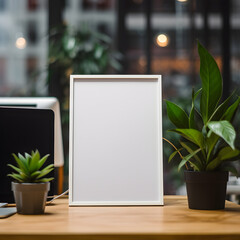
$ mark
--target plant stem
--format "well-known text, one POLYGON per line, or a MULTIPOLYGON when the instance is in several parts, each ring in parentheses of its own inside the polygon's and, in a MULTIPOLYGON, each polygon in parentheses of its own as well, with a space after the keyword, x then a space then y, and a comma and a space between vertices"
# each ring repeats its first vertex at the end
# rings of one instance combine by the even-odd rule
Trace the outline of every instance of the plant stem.
MULTIPOLYGON (((169 143, 178 153, 181 158, 182 160, 183 158, 183 157, 179 150, 176 148, 176 146, 167 139, 163 137, 162 139, 169 143)), ((188 169, 187 162, 186 164, 185 162, 185 166, 188 171, 188 169)))

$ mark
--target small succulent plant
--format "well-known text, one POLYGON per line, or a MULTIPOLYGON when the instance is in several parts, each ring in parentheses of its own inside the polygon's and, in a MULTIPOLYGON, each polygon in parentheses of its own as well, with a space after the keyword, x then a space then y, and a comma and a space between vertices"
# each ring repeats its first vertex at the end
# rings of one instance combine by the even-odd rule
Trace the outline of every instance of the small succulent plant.
POLYGON ((25 153, 24 156, 22 154, 18 153, 18 157, 15 153, 12 154, 16 162, 17 166, 11 165, 13 164, 9 164, 7 165, 17 172, 13 173, 7 175, 11 177, 18 182, 23 183, 37 183, 48 182, 54 179, 52 178, 48 178, 44 177, 54 169, 54 165, 52 164, 49 165, 42 169, 41 169, 43 165, 46 161, 49 156, 49 154, 48 154, 41 158, 38 150, 34 151, 36 152, 32 151, 31 154, 25 153))

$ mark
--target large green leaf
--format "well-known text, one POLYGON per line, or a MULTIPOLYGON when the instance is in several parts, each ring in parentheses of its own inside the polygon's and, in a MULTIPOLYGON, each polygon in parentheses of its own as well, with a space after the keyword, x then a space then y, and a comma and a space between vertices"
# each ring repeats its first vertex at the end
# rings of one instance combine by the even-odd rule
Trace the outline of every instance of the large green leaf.
POLYGON ((195 103, 194 103, 197 96, 198 96, 202 89, 200 89, 195 93, 193 88, 192 93, 192 105, 191 110, 189 116, 189 128, 191 128, 196 129, 195 114, 195 103))
POLYGON ((230 122, 232 122, 232 120, 237 110, 240 103, 240 97, 238 97, 238 98, 227 110, 223 116, 222 119, 227 120, 230 122))
POLYGON ((221 161, 228 160, 229 160, 236 157, 240 154, 240 151, 237 149, 233 150, 231 147, 227 146, 227 147, 222 148, 219 152, 217 156, 217 158, 218 156, 220 160, 221 158, 221 161))
POLYGON ((222 104, 220 104, 210 118, 209 121, 217 121, 221 120, 225 113, 228 108, 230 100, 233 98, 234 91, 222 104))
POLYGON ((234 142, 236 137, 236 133, 234 128, 230 122, 225 120, 221 121, 213 121, 208 123, 207 127, 211 130, 208 134, 208 137, 210 137, 211 133, 211 131, 215 133, 215 134, 219 136, 233 149, 235 149, 234 142))
POLYGON ((222 148, 214 159, 208 164, 207 169, 208 170, 210 171, 216 169, 223 161, 230 160, 233 158, 237 157, 240 153, 240 151, 236 149, 234 151, 231 147, 227 146, 227 147, 222 148))
POLYGON ((202 130, 204 126, 203 120, 201 115, 197 108, 195 108, 195 119, 196 129, 200 131, 202 131, 202 130))
POLYGON ((220 71, 216 62, 214 59, 204 47, 198 42, 198 51, 200 58, 200 75, 202 83, 202 93, 201 97, 200 108, 204 123, 206 124, 209 118, 211 117, 215 110, 217 105, 220 100, 222 93, 222 80, 220 71))
MULTIPOLYGON (((180 141, 181 146, 187 150, 189 154, 190 153, 191 154, 192 153, 198 149, 195 145, 190 142, 184 142, 180 141)), ((194 165, 195 169, 196 167, 198 171, 203 170, 203 165, 201 160, 197 154, 196 154, 193 156, 196 161, 196 162, 191 161, 191 164, 194 165)))
POLYGON ((175 104, 171 102, 166 100, 167 112, 169 118, 172 123, 178 128, 186 128, 190 127, 188 125, 189 121, 188 117, 186 113, 182 108, 175 104))
POLYGON ((203 134, 199 131, 194 129, 173 129, 175 130, 171 130, 169 131, 175 132, 179 134, 188 140, 194 143, 201 148, 202 151, 205 148, 204 143, 204 138, 203 134))
POLYGON ((199 113, 195 106, 195 100, 199 94, 202 90, 203 89, 199 89, 195 94, 193 89, 192 96, 192 105, 189 116, 189 128, 197 129, 198 130, 202 129, 203 125, 203 122, 201 114, 199 113))
POLYGON ((212 132, 206 139, 207 156, 207 162, 209 162, 209 158, 210 160, 212 155, 213 157, 213 151, 219 139, 219 136, 212 132))
POLYGON ((190 161, 190 159, 200 151, 202 150, 200 148, 195 151, 189 154, 183 158, 178 167, 178 171, 179 170, 189 161, 190 161))
POLYGON ((179 153, 182 149, 183 148, 179 149, 178 149, 173 152, 169 157, 168 162, 169 162, 174 158, 177 153, 179 154, 179 153))
POLYGON ((194 105, 191 109, 189 116, 189 128, 191 128, 196 129, 195 118, 195 110, 194 105))

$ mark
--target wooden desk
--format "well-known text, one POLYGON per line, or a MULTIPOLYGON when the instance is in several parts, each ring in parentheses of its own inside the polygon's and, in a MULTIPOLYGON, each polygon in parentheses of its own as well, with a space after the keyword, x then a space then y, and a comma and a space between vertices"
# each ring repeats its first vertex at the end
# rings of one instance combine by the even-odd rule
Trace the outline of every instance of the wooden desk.
POLYGON ((19 215, 18 214, 6 219, 0 219, 0 240, 24 240, 42 239, 47 240, 75 240, 79 239, 86 240, 91 240, 95 239, 102 240, 120 240, 124 239, 131 240, 157 240, 171 240, 175 239, 186 240, 206 240, 218 239, 225 240, 240 240, 240 206, 230 202, 226 202, 226 209, 219 211, 200 211, 188 209, 187 204, 186 197, 176 196, 165 196, 165 206, 139 207, 68 207, 68 199, 62 199, 56 200, 54 205, 46 206, 46 214, 37 216, 19 215))

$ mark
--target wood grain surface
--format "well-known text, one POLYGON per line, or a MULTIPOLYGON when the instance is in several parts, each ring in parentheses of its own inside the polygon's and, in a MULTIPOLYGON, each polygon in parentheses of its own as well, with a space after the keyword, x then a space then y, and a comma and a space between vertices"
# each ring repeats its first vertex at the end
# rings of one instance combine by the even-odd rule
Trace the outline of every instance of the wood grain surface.
POLYGON ((68 199, 58 199, 51 205, 47 206, 44 215, 21 215, 17 214, 5 219, 0 219, 0 240, 4 239, 11 240, 49 239, 72 240, 82 239, 87 240, 99 239, 100 240, 140 239, 138 240, 148 239, 171 240, 176 239, 185 240, 189 239, 194 240, 203 239, 210 240, 214 239, 229 240, 240 240, 240 206, 230 202, 226 202, 226 209, 215 211, 193 210, 188 209, 186 197, 180 196, 165 196, 164 199, 165 206, 140 206, 118 207, 112 206, 90 207, 68 207, 68 199))

